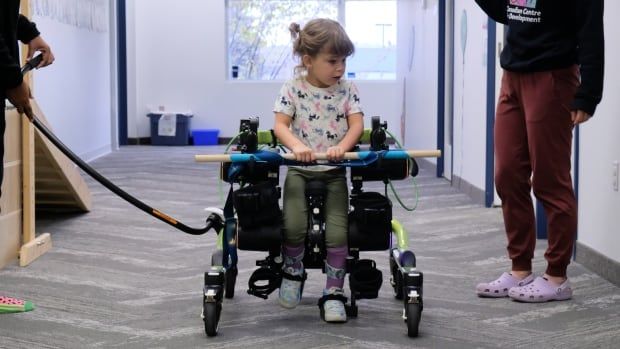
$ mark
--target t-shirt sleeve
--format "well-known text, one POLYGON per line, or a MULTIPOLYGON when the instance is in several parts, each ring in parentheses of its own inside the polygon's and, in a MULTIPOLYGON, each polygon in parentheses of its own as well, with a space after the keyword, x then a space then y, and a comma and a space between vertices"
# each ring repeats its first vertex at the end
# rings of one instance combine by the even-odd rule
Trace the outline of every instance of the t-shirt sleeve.
POLYGON ((26 44, 28 43, 33 39, 40 35, 40 33, 36 27, 35 23, 31 22, 24 16, 20 14, 18 18, 17 36, 20 41, 26 44))
POLYGON ((350 83, 348 100, 345 106, 345 112, 346 116, 357 113, 363 113, 362 107, 360 102, 359 93, 357 87, 354 83, 350 83))
POLYGON ((274 104, 274 110, 273 108, 274 113, 282 113, 291 116, 295 115, 295 109, 293 87, 290 82, 286 82, 282 87, 276 100, 274 104))

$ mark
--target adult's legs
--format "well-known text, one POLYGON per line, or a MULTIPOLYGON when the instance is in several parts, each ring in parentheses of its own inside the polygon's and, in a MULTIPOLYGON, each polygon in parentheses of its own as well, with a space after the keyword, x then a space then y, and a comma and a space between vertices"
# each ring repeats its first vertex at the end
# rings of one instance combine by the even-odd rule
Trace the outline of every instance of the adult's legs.
POLYGON ((572 124, 570 112, 570 105, 574 97, 578 84, 577 66, 546 72, 529 74, 522 79, 523 102, 527 124, 527 133, 533 173, 532 182, 534 194, 543 204, 548 222, 548 247, 545 254, 548 265, 546 271, 549 276, 564 278, 572 255, 577 225, 577 205, 571 178, 572 124))
POLYGON ((530 272, 532 268, 531 263, 533 256, 536 240, 535 231, 535 218, 533 206, 530 194, 531 188, 530 178, 531 174, 531 169, 525 117, 521 101, 520 78, 522 74, 505 71, 502 78, 502 82, 496 115, 494 134, 495 154, 495 182, 498 193, 502 201, 502 209, 508 242, 507 248, 509 257, 512 261, 512 271, 530 272))

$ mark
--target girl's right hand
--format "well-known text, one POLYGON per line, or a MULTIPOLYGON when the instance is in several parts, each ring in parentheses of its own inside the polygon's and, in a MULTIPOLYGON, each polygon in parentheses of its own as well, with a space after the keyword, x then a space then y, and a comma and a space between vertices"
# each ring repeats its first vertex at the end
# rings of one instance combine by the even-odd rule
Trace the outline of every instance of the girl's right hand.
POLYGON ((317 159, 312 149, 303 144, 293 147, 292 152, 293 152, 295 156, 295 160, 301 162, 313 162, 317 159))

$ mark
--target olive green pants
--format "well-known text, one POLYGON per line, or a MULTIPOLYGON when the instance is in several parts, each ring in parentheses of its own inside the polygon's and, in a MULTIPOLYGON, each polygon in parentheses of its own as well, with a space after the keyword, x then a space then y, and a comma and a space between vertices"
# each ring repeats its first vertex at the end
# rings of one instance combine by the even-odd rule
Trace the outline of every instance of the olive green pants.
POLYGON ((327 187, 324 210, 326 225, 325 239, 327 248, 347 246, 348 216, 348 190, 346 176, 346 170, 342 168, 322 172, 316 171, 310 171, 297 168, 289 168, 284 184, 283 203, 284 227, 284 241, 287 246, 298 246, 303 244, 307 233, 308 215, 308 209, 305 196, 305 186, 307 181, 314 179, 322 180, 327 187))

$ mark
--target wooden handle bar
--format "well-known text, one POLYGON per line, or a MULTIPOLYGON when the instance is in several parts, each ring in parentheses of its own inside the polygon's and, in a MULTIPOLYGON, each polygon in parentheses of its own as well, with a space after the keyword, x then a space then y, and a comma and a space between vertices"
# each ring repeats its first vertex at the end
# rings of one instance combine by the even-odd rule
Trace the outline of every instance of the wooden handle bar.
MULTIPOLYGON (((208 155, 195 155, 195 160, 198 162, 229 162, 233 161, 231 155, 237 155, 235 154, 210 154, 208 155)), ((392 152, 404 152, 410 157, 441 157, 441 150, 392 150, 392 152)), ((364 152, 347 152, 343 155, 345 160, 355 160, 360 159, 360 153, 366 153, 364 152)), ((289 160, 295 160, 295 157, 293 153, 286 153, 284 154, 278 154, 283 158, 289 160)), ((326 153, 316 153, 315 155, 317 160, 327 160, 327 156, 326 153)), ((249 156, 252 154, 242 154, 249 156)))

